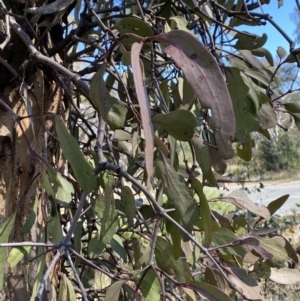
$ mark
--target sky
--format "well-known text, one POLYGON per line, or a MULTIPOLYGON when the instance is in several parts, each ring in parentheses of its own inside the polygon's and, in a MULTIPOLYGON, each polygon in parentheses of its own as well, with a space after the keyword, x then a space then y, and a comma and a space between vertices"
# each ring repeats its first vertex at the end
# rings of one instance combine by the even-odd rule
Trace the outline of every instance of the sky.
MULTIPOLYGON (((290 15, 294 10, 295 5, 295 0, 283 0, 283 5, 278 9, 278 0, 270 0, 270 4, 262 5, 264 13, 268 14, 273 17, 273 20, 289 35, 292 40, 295 40, 294 32, 297 26, 291 21, 290 15)), ((265 26, 240 26, 236 28, 243 31, 247 31, 250 33, 254 33, 260 36, 264 33, 268 34, 268 39, 266 43, 263 47, 269 50, 272 54, 275 60, 276 56, 276 51, 278 46, 283 47, 289 53, 289 44, 281 35, 270 23, 265 26)), ((295 49, 296 48, 300 47, 300 45, 296 45, 295 49)), ((260 8, 257 12, 261 13, 260 8)))

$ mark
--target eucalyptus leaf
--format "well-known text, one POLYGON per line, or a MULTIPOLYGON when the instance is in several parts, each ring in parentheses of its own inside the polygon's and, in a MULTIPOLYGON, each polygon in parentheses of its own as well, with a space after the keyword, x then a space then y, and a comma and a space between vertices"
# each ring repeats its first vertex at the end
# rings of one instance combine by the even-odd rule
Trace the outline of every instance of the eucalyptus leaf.
POLYGON ((168 133, 176 139, 182 141, 187 141, 192 138, 194 134, 194 130, 197 125, 197 122, 194 114, 189 111, 183 110, 178 110, 165 114, 156 114, 151 121, 164 127, 168 133))
POLYGON ((64 155, 69 162, 72 168, 76 178, 81 188, 87 193, 91 191, 96 188, 96 176, 94 175, 92 166, 87 162, 79 148, 77 140, 69 133, 63 121, 59 116, 55 115, 55 121, 56 131, 61 148, 64 155))

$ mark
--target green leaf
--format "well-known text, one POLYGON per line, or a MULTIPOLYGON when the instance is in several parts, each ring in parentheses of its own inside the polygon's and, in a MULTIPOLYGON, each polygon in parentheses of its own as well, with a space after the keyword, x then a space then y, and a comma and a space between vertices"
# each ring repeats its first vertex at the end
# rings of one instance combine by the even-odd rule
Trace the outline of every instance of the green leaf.
POLYGON ((93 104, 100 113, 105 122, 108 124, 111 130, 122 129, 126 120, 127 109, 125 107, 118 99, 110 95, 106 87, 105 82, 103 78, 107 66, 104 62, 93 77, 90 85, 90 89, 89 94, 93 104))
POLYGON ((110 285, 106 292, 104 301, 117 301, 119 300, 120 290, 121 290, 123 285, 126 281, 127 280, 120 280, 115 282, 111 285, 110 285))
POLYGON ((274 62, 272 54, 265 48, 257 48, 259 49, 255 49, 251 50, 251 53, 256 56, 261 57, 265 57, 265 58, 269 64, 269 65, 273 67, 274 66, 274 62))
POLYGON ((275 127, 277 123, 277 116, 272 106, 272 104, 270 100, 265 94, 261 93, 259 95, 261 103, 261 106, 257 113, 258 119, 260 123, 261 129, 265 130, 268 129, 275 127))
POLYGON ((163 238, 159 236, 157 238, 157 242, 155 248, 155 256, 157 263, 158 267, 165 271, 166 272, 170 275, 171 275, 175 274, 176 280, 180 281, 181 282, 185 282, 191 279, 191 275, 186 275, 186 271, 183 263, 181 257, 179 257, 176 261, 172 253, 171 249, 171 245, 168 241, 163 238))
POLYGON ((134 196, 131 189, 127 186, 125 186, 122 188, 121 195, 121 199, 120 208, 122 212, 124 212, 128 219, 128 223, 130 227, 133 226, 133 220, 135 216, 136 210, 136 205, 134 196))
POLYGON ((182 69, 185 77, 194 91, 203 108, 208 108, 212 111, 207 121, 213 130, 216 142, 220 155, 224 159, 228 159, 234 157, 234 151, 231 144, 234 137, 235 129, 235 125, 234 114, 232 104, 225 81, 219 67, 211 53, 190 33, 180 30, 176 30, 155 37, 155 39, 165 45, 164 51, 173 58, 177 66, 182 69))
POLYGON ((152 122, 156 123, 164 127, 168 133, 176 139, 182 141, 188 141, 193 137, 194 133, 194 128, 198 125, 194 114, 189 111, 183 110, 177 110, 166 114, 157 114, 152 118, 152 122))
POLYGON ((280 209, 289 197, 290 196, 289 194, 287 195, 282 196, 275 200, 269 203, 267 207, 269 211, 271 216, 279 209, 280 209))
POLYGON ((72 200, 72 196, 73 196, 75 192, 72 184, 63 177, 62 176, 59 172, 51 167, 52 166, 47 165, 47 172, 49 176, 50 180, 53 184, 54 195, 53 197, 57 203, 62 205, 65 207, 69 207, 69 205, 72 200))
POLYGON ((48 224, 48 226, 47 228, 49 236, 52 237, 52 241, 55 243, 58 243, 62 241, 64 237, 63 236, 61 222, 60 217, 57 211, 57 210, 56 206, 54 209, 55 211, 54 215, 53 215, 51 220, 48 224))
POLYGON ((184 178, 176 173, 176 172, 170 163, 170 160, 161 156, 157 161, 156 159, 155 173, 163 182, 164 188, 164 192, 167 196, 169 201, 175 208, 179 212, 181 221, 184 228, 189 232, 191 232, 194 224, 199 218, 199 210, 197 205, 193 198, 191 190, 187 188, 184 182, 184 178))
POLYGON ((232 100, 236 121, 236 128, 235 139, 240 143, 246 142, 246 138, 248 133, 259 130, 260 126, 258 121, 254 117, 251 111, 249 99, 248 101, 247 96, 249 88, 245 83, 242 77, 238 68, 232 67, 227 69, 226 70, 226 77, 228 85, 229 92, 232 100))
POLYGON ((171 20, 170 27, 172 30, 177 29, 184 30, 190 32, 187 28, 188 23, 186 19, 187 18, 185 18, 181 16, 172 16, 172 17, 168 19, 171 20))
MULTIPOLYGON (((112 28, 118 30, 121 36, 124 35, 132 33, 133 34, 137 36, 144 37, 148 37, 153 36, 153 32, 149 24, 142 20, 138 18, 134 17, 124 17, 126 18, 121 18, 121 20, 112 28)), ((134 42, 139 42, 139 39, 135 37, 129 36, 124 39, 122 39, 122 43, 129 49, 134 42)), ((145 48, 146 50, 150 50, 150 46, 146 46, 145 48)))
POLYGON ((87 193, 88 193, 97 187, 96 176, 94 175, 92 166, 87 162, 82 153, 78 145, 78 141, 69 133, 61 117, 56 115, 55 118, 56 131, 61 148, 63 153, 65 157, 69 162, 72 168, 76 178, 81 188, 87 193))
POLYGON ((7 261, 11 268, 17 267, 16 266, 23 258, 23 257, 28 255, 31 249, 31 246, 26 246, 22 247, 15 247, 11 249, 8 256, 7 261))
POLYGON ((248 162, 251 160, 252 156, 252 139, 250 135, 251 134, 247 134, 245 139, 246 141, 238 146, 237 149, 237 155, 242 159, 248 162))
POLYGON ((271 264, 277 265, 283 263, 286 259, 287 261, 288 256, 287 252, 285 248, 285 243, 286 245, 284 238, 279 236, 276 236, 271 238, 267 238, 257 237, 257 239, 259 239, 261 247, 262 247, 274 256, 269 260, 273 263, 271 264))
POLYGON ((200 201, 200 206, 201 218, 203 221, 204 234, 205 234, 203 242, 204 247, 208 248, 210 246, 212 239, 212 224, 211 213, 209 205, 205 195, 203 192, 203 188, 202 185, 199 180, 193 177, 191 177, 191 184, 193 189, 194 189, 198 196, 200 201))
POLYGON ((254 37, 249 36, 248 34, 238 33, 235 36, 238 40, 235 45, 234 47, 239 50, 246 49, 246 50, 250 50, 260 48, 265 44, 267 40, 267 36, 265 33, 260 37, 256 35, 252 34, 250 34, 254 37))
POLYGON ((287 52, 286 51, 283 47, 279 46, 277 49, 277 55, 278 55, 280 59, 282 59, 286 56, 287 52))
MULTIPOLYGON (((7 243, 12 230, 14 226, 15 222, 16 213, 14 213, 14 214, 4 221, 0 228, 0 243, 7 243)), ((7 248, 2 248, 4 247, 0 248, 0 292, 3 288, 3 279, 5 271, 5 266, 7 258, 7 248)))
POLYGON ((144 297, 148 300, 155 301, 159 301, 160 299, 160 293, 161 291, 159 282, 155 273, 152 269, 151 269, 147 271, 145 276, 142 281, 140 287, 144 297))
POLYGON ((72 283, 67 277, 65 277, 68 291, 68 300, 71 301, 76 300, 76 296, 73 284, 72 283))
POLYGON ((208 300, 217 301, 233 301, 227 294, 219 289, 215 286, 211 285, 207 283, 201 282, 192 282, 190 283, 185 283, 184 286, 192 289, 196 291, 204 298, 208 300))
POLYGON ((296 103, 285 103, 283 104, 286 110, 291 113, 300 113, 300 105, 296 103))

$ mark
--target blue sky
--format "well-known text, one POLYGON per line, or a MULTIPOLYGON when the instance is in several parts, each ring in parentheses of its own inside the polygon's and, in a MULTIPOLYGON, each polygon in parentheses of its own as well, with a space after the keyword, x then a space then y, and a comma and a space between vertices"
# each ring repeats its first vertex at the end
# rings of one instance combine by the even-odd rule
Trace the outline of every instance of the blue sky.
MULTIPOLYGON (((294 11, 295 4, 295 0, 283 0, 283 5, 278 9, 278 0, 271 0, 270 3, 262 6, 265 14, 266 13, 273 17, 273 19, 294 41, 295 39, 294 30, 296 29, 296 25, 292 22, 290 18, 290 14, 294 11)), ((253 27, 249 26, 242 26, 236 27, 240 30, 247 31, 261 36, 264 32, 268 35, 268 39, 266 43, 263 47, 268 49, 272 54, 275 60, 276 56, 276 51, 278 46, 283 47, 289 53, 289 44, 271 24, 267 24, 266 26, 257 26, 253 27)), ((260 8, 257 12, 261 12, 260 8)), ((300 46, 300 45, 296 45, 296 48, 300 46)))

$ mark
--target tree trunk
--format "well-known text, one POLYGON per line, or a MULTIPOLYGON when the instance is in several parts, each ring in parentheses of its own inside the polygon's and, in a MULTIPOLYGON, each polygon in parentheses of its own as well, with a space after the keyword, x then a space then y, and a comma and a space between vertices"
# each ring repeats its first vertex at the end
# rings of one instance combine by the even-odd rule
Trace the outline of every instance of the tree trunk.
MULTIPOLYGON (((45 222, 43 218, 40 197, 41 193, 38 188, 38 179, 43 166, 40 158, 47 156, 46 148, 47 142, 47 135, 45 135, 45 130, 51 130, 52 124, 50 119, 42 116, 43 111, 48 112, 57 113, 60 106, 62 95, 61 89, 53 82, 49 88, 43 82, 42 72, 38 70, 32 84, 32 89, 29 96, 33 117, 27 117, 17 122, 12 113, 1 106, 0 117, 1 122, 0 133, 1 148, 0 159, 0 202, 1 224, 16 211, 15 225, 10 237, 10 242, 37 241, 42 242, 44 236, 45 222), (22 231, 25 222, 31 214, 35 201, 39 203, 36 219, 29 233, 22 231)), ((21 301, 29 301, 37 273, 37 267, 38 259, 30 260, 31 258, 35 258, 37 254, 37 249, 32 249, 30 253, 24 260, 14 268, 6 267, 4 289, 1 293, 0 300, 21 301)), ((25 106, 25 101, 20 95, 20 86, 13 87, 9 85, 4 90, 0 98, 16 113, 21 117, 30 115, 29 110, 30 105, 25 106)), ((44 300, 51 300, 51 293, 48 293, 44 300)), ((48 287, 46 291, 50 292, 53 289, 48 287)))

